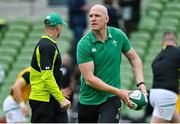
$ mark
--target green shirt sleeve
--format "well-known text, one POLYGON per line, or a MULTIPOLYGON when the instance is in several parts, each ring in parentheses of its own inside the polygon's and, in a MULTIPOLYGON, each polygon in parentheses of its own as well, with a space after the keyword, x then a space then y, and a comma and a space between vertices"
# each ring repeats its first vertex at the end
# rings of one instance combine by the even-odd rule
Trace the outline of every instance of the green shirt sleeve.
POLYGON ((79 42, 77 46, 77 63, 80 64, 88 62, 93 61, 91 53, 90 43, 89 45, 90 42, 87 40, 83 39, 80 41, 79 42))
POLYGON ((121 31, 122 41, 123 41, 122 48, 122 52, 124 53, 128 52, 131 48, 131 45, 129 40, 125 33, 121 31))

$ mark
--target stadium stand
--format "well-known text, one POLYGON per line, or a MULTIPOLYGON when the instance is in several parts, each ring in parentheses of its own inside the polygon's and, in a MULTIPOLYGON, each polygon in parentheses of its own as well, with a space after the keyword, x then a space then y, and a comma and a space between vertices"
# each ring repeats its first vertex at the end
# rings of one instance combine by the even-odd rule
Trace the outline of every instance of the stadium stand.
MULTIPOLYGON (((134 47, 140 56, 143 62, 143 66, 145 82, 149 90, 152 84, 152 77, 151 64, 155 56, 160 50, 160 45, 161 37, 164 31, 171 31, 180 32, 180 12, 179 14, 180 8, 180 0, 148 0, 145 7, 142 11, 141 15, 141 19, 138 26, 138 30, 134 32, 130 35, 130 39, 131 43, 134 47)), ((2 64, 5 71, 6 75, 4 83, 0 88, 0 116, 3 115, 2 110, 2 102, 9 92, 9 90, 17 75, 20 70, 30 64, 31 57, 32 55, 33 49, 38 41, 42 34, 42 23, 40 19, 35 21, 23 19, 21 18, 8 22, 8 29, 6 30, 0 31, 0 63, 2 64)), ((122 88, 131 89, 135 89, 136 87, 134 83, 133 77, 132 73, 127 71, 131 69, 129 63, 123 55, 122 60, 121 68, 122 88)), ((64 28, 60 38, 58 42, 59 49, 62 54, 68 52, 71 47, 72 33, 69 28, 64 26, 64 28)), ((129 109, 123 104, 121 109, 123 117, 129 117, 132 119, 137 119, 143 115, 144 111, 134 111, 129 109)))

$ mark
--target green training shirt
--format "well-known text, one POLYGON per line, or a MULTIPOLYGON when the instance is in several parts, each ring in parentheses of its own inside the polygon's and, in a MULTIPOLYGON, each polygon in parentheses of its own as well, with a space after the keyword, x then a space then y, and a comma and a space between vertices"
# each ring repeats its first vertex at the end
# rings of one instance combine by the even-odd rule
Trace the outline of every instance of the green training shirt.
POLYGON ((61 57, 55 41, 48 36, 42 36, 42 37, 36 46, 32 57, 31 66, 30 80, 31 88, 30 99, 39 101, 48 102, 49 102, 50 98, 50 95, 52 95, 56 100, 60 102, 64 98, 60 89, 61 83, 60 85, 61 77, 61 70, 60 72, 61 64, 61 57))
MULTIPOLYGON (((101 79, 108 84, 112 86, 117 88, 121 88, 120 81, 120 70, 121 56, 121 52, 125 53, 129 51, 131 47, 131 45, 127 37, 124 32, 123 32, 119 29, 111 27, 107 27, 107 37, 105 41, 104 42, 98 41, 92 31, 91 31, 82 38, 79 42, 77 48, 77 58, 78 64, 80 64, 92 61, 94 62, 94 75, 101 79)), ((81 104, 92 105, 98 105, 104 102, 110 97, 114 96, 114 94, 112 94, 92 88, 92 87, 86 84, 86 82, 82 76, 81 77, 80 98, 80 102, 81 104)))

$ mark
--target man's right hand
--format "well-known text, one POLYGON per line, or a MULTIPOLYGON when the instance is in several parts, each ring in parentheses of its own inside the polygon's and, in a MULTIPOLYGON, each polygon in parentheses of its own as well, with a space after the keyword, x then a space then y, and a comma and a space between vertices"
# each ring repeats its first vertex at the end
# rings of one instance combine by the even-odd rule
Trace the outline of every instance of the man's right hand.
POLYGON ((132 105, 131 101, 130 103, 129 95, 130 91, 129 90, 119 89, 119 93, 118 91, 117 95, 131 110, 133 108, 132 105))
POLYGON ((62 88, 61 90, 63 94, 64 97, 69 99, 71 94, 72 94, 72 89, 69 87, 65 88, 62 88))
POLYGON ((68 99, 64 98, 60 103, 61 108, 68 109, 71 107, 71 103, 68 99))

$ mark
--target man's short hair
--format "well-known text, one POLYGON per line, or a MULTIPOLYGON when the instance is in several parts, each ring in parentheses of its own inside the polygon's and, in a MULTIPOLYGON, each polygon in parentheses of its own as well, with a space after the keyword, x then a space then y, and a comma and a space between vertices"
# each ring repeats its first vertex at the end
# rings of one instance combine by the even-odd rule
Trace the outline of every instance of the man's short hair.
POLYGON ((167 31, 163 33, 163 41, 176 41, 178 37, 177 36, 176 32, 168 31, 167 31))

